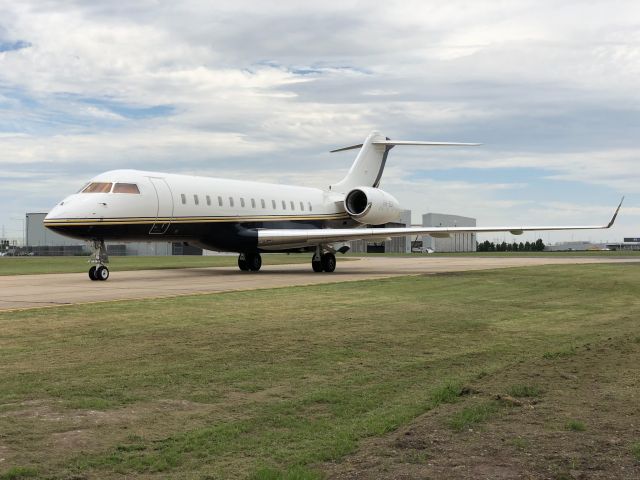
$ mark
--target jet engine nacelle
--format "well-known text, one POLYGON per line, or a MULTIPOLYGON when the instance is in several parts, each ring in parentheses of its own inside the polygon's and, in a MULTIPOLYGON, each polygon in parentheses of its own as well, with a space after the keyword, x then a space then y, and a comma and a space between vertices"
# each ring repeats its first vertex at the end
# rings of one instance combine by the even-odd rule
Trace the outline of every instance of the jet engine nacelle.
POLYGON ((346 211, 352 218, 361 223, 372 225, 378 225, 394 221, 398 221, 400 214, 400 209, 399 202, 390 194, 380 189, 372 187, 359 187, 351 190, 346 196, 344 202, 344 206, 346 211))

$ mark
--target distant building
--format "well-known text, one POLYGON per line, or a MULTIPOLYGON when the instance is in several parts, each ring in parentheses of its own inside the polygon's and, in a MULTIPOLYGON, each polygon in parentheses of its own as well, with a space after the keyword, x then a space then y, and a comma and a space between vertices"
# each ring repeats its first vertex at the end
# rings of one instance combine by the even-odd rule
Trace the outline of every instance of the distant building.
POLYGON ((606 247, 610 250, 619 250, 636 251, 640 251, 640 237, 628 237, 624 238, 622 243, 615 243, 607 244, 606 247))
POLYGON ((559 242, 552 245, 545 245, 545 251, 579 251, 600 250, 604 250, 606 247, 606 245, 601 243, 594 243, 587 241, 571 241, 567 242, 559 242))
POLYGON ((35 247, 54 246, 62 247, 71 246, 82 246, 86 243, 83 241, 60 235, 44 227, 43 221, 48 213, 26 213, 26 237, 25 242, 27 246, 35 247))
MULTIPOLYGON (((411 253, 411 237, 394 237, 389 240, 369 241, 371 240, 356 240, 349 242, 351 247, 351 251, 357 253, 411 253)), ((411 226, 411 210, 401 210, 398 222, 392 222, 382 225, 374 226, 378 228, 399 228, 411 226)))
MULTIPOLYGON (((428 249, 438 252, 469 252, 476 251, 476 233, 457 233, 444 238, 439 238, 426 235, 422 237, 422 248, 424 252, 428 249)), ((428 213, 422 215, 422 226, 427 227, 476 227, 476 219, 462 216, 436 213, 428 213)))

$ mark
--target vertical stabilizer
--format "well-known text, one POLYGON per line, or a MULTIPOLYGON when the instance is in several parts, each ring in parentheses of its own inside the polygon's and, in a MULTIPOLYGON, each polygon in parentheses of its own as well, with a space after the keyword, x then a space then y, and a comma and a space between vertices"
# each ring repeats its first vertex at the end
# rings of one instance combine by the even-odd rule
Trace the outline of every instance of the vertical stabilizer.
POLYGON ((362 145, 358 145, 335 151, 361 147, 359 152, 347 175, 339 182, 330 186, 330 190, 345 193, 356 187, 369 186, 378 187, 379 185, 389 151, 393 146, 381 143, 388 139, 375 130, 369 134, 362 145))
POLYGON ((392 140, 375 131, 366 138, 363 144, 352 145, 331 151, 333 152, 344 151, 359 148, 360 150, 354 162, 346 176, 339 182, 329 187, 333 191, 345 193, 357 187, 378 187, 383 173, 388 154, 391 148, 402 145, 447 147, 454 146, 477 146, 481 144, 475 143, 443 142, 400 140, 392 140))

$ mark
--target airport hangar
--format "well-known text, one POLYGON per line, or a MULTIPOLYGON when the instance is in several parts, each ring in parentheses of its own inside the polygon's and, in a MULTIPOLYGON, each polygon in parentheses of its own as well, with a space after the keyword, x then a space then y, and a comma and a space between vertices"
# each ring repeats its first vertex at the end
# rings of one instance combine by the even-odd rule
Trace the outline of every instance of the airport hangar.
MULTIPOLYGON (((467 252, 476 250, 476 233, 459 233, 446 238, 435 238, 430 236, 398 237, 376 242, 361 240, 348 242, 353 253, 405 253, 430 251, 445 252, 467 252)), ((47 213, 33 212, 26 214, 25 229, 25 245, 28 252, 38 256, 86 255, 90 253, 84 241, 61 236, 44 228, 43 221, 47 213)), ((179 242, 135 242, 131 243, 113 243, 106 245, 110 255, 144 256, 197 255, 207 254, 202 249, 179 242)), ((476 226, 476 219, 462 216, 436 213, 422 214, 422 226, 476 226)), ((376 226, 390 228, 411 226, 411 210, 403 210, 398 221, 376 226)))

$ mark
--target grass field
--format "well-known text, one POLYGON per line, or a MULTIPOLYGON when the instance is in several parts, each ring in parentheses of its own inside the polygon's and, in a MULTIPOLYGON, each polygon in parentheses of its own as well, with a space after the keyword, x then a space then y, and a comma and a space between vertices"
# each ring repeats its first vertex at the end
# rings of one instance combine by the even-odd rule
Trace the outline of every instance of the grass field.
MULTIPOLYGON (((129 270, 169 269, 180 268, 237 266, 237 255, 226 255, 224 256, 151 256, 147 257, 137 256, 111 256, 109 266, 115 270, 123 271, 129 270)), ((74 273, 87 271, 89 267, 86 256, 68 256, 66 257, 0 257, 0 275, 42 274, 47 273, 74 273)), ((311 254, 263 254, 263 265, 273 265, 311 262, 311 254)))
MULTIPOLYGON (((625 379, 625 393, 637 399, 638 378, 630 385, 627 370, 636 371, 639 356, 640 266, 629 264, 607 265, 552 266, 392 279, 155 300, 119 302, 0 314, 0 479, 21 478, 216 478, 291 479, 322 478, 325 471, 337 476, 375 438, 385 438, 429 413, 443 416, 436 425, 461 444, 471 446, 468 430, 480 431, 514 410, 477 391, 500 392, 519 398, 541 395, 560 419, 542 421, 544 428, 562 435, 591 435, 595 425, 578 410, 555 409, 545 375, 567 368, 567 375, 577 376, 583 350, 610 348, 611 362, 593 362, 609 380, 607 402, 616 402, 615 378, 625 379)), ((617 461, 633 476, 639 442, 632 418, 616 429, 617 461)), ((435 452, 413 449, 407 461, 412 465, 424 464, 435 452)), ((513 437, 508 448, 532 448, 527 439, 513 437)), ((572 468, 560 466, 556 479, 572 468)), ((556 447, 573 449, 571 441, 556 447)))

